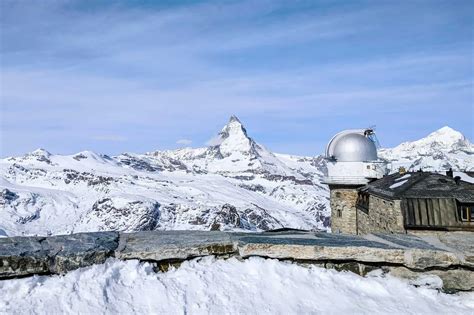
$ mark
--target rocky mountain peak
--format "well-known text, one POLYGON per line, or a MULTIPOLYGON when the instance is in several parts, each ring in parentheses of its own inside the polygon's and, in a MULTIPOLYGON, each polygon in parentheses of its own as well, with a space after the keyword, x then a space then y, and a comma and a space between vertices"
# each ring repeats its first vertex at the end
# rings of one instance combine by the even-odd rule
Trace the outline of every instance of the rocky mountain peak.
POLYGON ((229 120, 229 123, 236 122, 241 124, 241 123, 237 116, 233 115, 232 115, 229 120))
POLYGON ((255 143, 247 134, 247 132, 241 121, 234 115, 230 117, 229 121, 222 129, 219 133, 217 137, 211 140, 209 144, 214 147, 219 147, 220 153, 224 156, 229 156, 236 152, 247 154, 251 153, 254 149, 255 143))

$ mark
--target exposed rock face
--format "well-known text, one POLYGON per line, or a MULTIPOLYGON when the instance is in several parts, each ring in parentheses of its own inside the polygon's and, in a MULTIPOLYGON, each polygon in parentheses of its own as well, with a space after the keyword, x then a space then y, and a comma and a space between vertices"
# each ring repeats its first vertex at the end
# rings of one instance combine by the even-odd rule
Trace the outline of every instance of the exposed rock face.
POLYGON ((211 226, 211 231, 217 230, 221 230, 223 227, 230 226, 230 228, 243 228, 244 226, 238 213, 235 207, 229 204, 225 204, 217 214, 211 226))
POLYGON ((6 204, 10 204, 14 201, 19 198, 18 194, 15 193, 7 189, 3 189, 0 194, 0 205, 5 206, 6 204))
POLYGON ((131 200, 120 197, 110 197, 101 199, 94 203, 91 210, 81 222, 87 227, 96 223, 98 230, 107 230, 124 231, 126 232, 151 230, 155 229, 160 217, 160 203, 149 200, 131 200))
POLYGON ((441 278, 444 284, 443 288, 448 292, 460 290, 474 290, 474 262, 472 254, 472 246, 465 246, 474 242, 474 235, 470 233, 458 233, 447 236, 420 236, 388 234, 367 235, 363 237, 347 235, 294 231, 255 233, 231 233, 216 231, 143 231, 132 233, 100 232, 48 237, 26 237, 0 238, 0 278, 24 276, 35 274, 63 273, 76 268, 102 263, 109 257, 157 262, 160 266, 166 263, 178 263, 183 260, 210 255, 225 257, 236 256, 242 258, 257 256, 294 261, 305 264, 315 264, 321 267, 352 271, 361 275, 376 269, 404 278, 413 279, 421 275, 435 275, 441 278), (461 244, 455 241, 459 238, 463 238, 461 244))
POLYGON ((211 226, 210 230, 219 230, 223 231, 228 230, 232 231, 236 228, 255 231, 261 230, 266 231, 278 228, 282 228, 283 226, 279 221, 271 216, 268 211, 254 204, 252 208, 246 209, 242 212, 237 211, 235 207, 229 204, 225 204, 217 213, 211 226))

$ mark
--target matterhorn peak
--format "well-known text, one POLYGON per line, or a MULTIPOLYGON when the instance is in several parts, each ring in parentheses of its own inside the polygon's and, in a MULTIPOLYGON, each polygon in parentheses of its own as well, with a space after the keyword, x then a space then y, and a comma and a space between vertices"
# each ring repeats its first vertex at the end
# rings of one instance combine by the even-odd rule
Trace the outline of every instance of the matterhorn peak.
POLYGON ((233 114, 226 125, 222 129, 216 137, 208 141, 208 145, 212 147, 218 147, 220 152, 224 156, 229 156, 237 152, 245 154, 249 154, 254 151, 255 143, 247 134, 247 132, 245 128, 239 119, 233 114))
POLYGON ((241 122, 238 118, 237 116, 233 115, 232 115, 229 120, 229 123, 233 123, 234 122, 242 124, 241 123, 241 122))

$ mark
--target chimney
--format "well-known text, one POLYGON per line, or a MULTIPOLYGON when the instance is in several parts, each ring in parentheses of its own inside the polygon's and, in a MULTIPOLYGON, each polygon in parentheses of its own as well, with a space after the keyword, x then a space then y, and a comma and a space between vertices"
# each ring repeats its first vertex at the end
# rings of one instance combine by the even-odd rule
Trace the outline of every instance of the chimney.
POLYGON ((459 185, 461 178, 460 176, 456 176, 455 175, 454 180, 457 186, 458 185, 459 185))
POLYGON ((453 171, 451 167, 447 172, 446 170, 446 176, 453 178, 453 171))
POLYGON ((400 175, 402 175, 406 173, 406 171, 405 167, 402 166, 401 168, 400 166, 398 171, 400 175))

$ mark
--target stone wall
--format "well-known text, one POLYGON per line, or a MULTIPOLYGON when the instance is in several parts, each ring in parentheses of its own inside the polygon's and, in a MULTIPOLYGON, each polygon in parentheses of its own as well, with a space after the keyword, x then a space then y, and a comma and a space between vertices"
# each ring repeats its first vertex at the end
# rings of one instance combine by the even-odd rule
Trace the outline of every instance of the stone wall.
POLYGON ((254 256, 292 261, 303 264, 314 264, 320 267, 351 271, 361 275, 375 269, 404 278, 415 278, 421 275, 437 275, 443 280, 445 291, 474 290, 474 233, 463 233, 421 236, 402 234, 373 234, 362 236, 296 231, 288 231, 257 233, 233 233, 217 231, 153 231, 130 233, 108 232, 86 233, 46 237, 22 237, 0 238, 0 279, 29 276, 37 274, 62 274, 74 269, 103 263, 108 259, 134 259, 154 263, 156 270, 166 271, 169 266, 178 266, 184 260, 210 255, 223 258, 236 257, 243 259, 254 256))
POLYGON ((474 247, 474 233, 419 236, 403 234, 372 234, 363 236, 296 231, 290 231, 255 233, 233 233, 214 231, 149 231, 132 233, 106 232, 71 234, 47 237, 22 237, 0 238, 0 279, 29 276, 37 274, 62 274, 75 269, 105 262, 108 258, 123 259, 135 259, 154 263, 156 270, 166 271, 169 266, 178 266, 184 260, 210 255, 225 258, 234 256, 242 259, 255 256, 291 261, 303 264, 314 264, 320 267, 351 271, 363 275, 376 268, 403 278, 415 278, 423 274, 439 276, 444 282, 446 291, 474 290, 474 247))
POLYGON ((359 187, 334 186, 330 186, 330 196, 331 218, 331 229, 333 233, 357 234, 356 223, 357 219, 356 216, 357 214, 355 205, 356 203, 358 194, 357 189, 359 187))
POLYGON ((357 208, 357 224, 358 234, 381 233, 405 233, 403 216, 401 210, 401 203, 398 199, 393 201, 384 199, 370 194, 369 201, 369 209, 368 214, 357 208))

